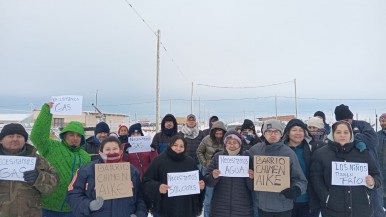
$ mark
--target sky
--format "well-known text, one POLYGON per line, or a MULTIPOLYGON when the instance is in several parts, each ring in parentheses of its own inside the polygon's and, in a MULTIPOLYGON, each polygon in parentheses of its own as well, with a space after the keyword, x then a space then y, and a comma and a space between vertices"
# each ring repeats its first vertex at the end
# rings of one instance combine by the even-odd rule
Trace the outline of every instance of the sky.
POLYGON ((386 2, 382 0, 316 0, 285 0, 267 1, 245 0, 240 1, 216 0, 211 1, 151 0, 69 0, 63 1, 41 0, 0 0, 0 72, 1 76, 0 101, 0 113, 23 113, 39 107, 53 96, 64 95, 83 95, 83 111, 93 111, 92 103, 96 103, 102 112, 128 114, 131 118, 155 120, 156 109, 157 30, 161 30, 160 71, 160 115, 171 113, 177 116, 185 116, 191 112, 191 96, 193 91, 192 112, 202 120, 207 120, 209 116, 216 115, 227 122, 268 116, 296 114, 301 118, 311 117, 316 110, 323 110, 332 121, 335 105, 346 104, 359 119, 375 120, 375 114, 386 113, 386 97, 383 90, 386 78, 386 2), (297 99, 295 104, 295 82, 297 99))

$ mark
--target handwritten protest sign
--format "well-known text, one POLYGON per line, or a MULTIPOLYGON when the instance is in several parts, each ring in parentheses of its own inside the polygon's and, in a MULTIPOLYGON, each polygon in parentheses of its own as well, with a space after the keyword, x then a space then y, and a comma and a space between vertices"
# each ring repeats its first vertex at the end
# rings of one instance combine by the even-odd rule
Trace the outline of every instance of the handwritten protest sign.
POLYGON ((194 170, 196 171, 185 172, 175 173, 167 173, 167 184, 170 188, 168 190, 168 197, 180 196, 185 195, 199 194, 200 193, 199 180, 199 175, 198 170, 194 170))
POLYGON ((366 185, 366 181, 365 178, 368 174, 368 164, 366 163, 344 162, 339 162, 333 161, 332 164, 332 178, 331 182, 332 185, 349 186, 355 186, 366 185))
POLYGON ((51 98, 51 102, 55 103, 51 109, 51 114, 62 115, 81 115, 82 113, 82 103, 83 97, 81 96, 69 95, 67 95, 63 96, 52 96, 51 98))
POLYGON ((96 196, 101 197, 105 200, 128 197, 132 197, 133 195, 131 184, 130 163, 109 163, 107 164, 95 164, 95 180, 96 196))
POLYGON ((231 177, 249 177, 248 171, 249 169, 249 156, 232 156, 220 155, 219 158, 219 164, 220 176, 231 177))
POLYGON ((285 189, 290 187, 290 161, 289 157, 277 156, 254 156, 254 190, 257 191, 276 192, 280 192, 285 189))
POLYGON ((129 153, 149 152, 151 151, 151 144, 152 140, 151 136, 141 136, 137 137, 129 137, 128 140, 129 138, 128 142, 130 143, 131 147, 129 147, 129 153))
POLYGON ((24 181, 23 174, 23 172, 35 169, 36 159, 35 157, 28 157, 12 156, 0 155, 0 180, 5 180, 24 181))

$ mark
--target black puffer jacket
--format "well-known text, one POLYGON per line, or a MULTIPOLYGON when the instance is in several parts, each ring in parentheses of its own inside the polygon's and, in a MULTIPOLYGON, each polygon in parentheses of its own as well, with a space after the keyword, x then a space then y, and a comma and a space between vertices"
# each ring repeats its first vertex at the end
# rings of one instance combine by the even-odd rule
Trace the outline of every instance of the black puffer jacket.
POLYGON ((324 210, 328 216, 340 217, 344 217, 348 216, 353 217, 369 217, 373 215, 373 208, 370 202, 370 189, 364 186, 343 186, 331 185, 332 161, 345 162, 354 162, 367 163, 369 175, 373 177, 375 181, 374 189, 378 188, 381 184, 381 180, 380 173, 375 163, 367 150, 362 152, 355 148, 354 142, 348 143, 343 146, 335 142, 329 140, 327 145, 315 151, 312 157, 311 174, 311 179, 316 192, 321 201, 322 210, 324 210))
MULTIPOLYGON (((252 193, 253 189, 253 182, 250 178, 238 177, 221 177, 214 179, 212 175, 212 171, 219 168, 219 155, 229 155, 226 150, 224 150, 215 154, 208 168, 205 178, 207 186, 214 187, 213 195, 211 203, 210 216, 213 217, 231 217, 238 216, 253 217, 252 193)), ((242 153, 242 148, 239 154, 242 153)), ((249 155, 241 154, 247 156, 249 155)))

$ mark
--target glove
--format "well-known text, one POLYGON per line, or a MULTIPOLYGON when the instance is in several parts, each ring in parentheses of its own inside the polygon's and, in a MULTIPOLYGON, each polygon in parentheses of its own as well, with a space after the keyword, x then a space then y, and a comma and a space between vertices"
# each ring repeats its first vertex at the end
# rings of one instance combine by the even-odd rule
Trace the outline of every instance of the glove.
POLYGON ((24 180, 30 185, 33 185, 35 182, 39 174, 37 170, 35 169, 34 170, 26 171, 23 173, 24 180))
POLYGON ((89 205, 89 209, 92 211, 96 211, 100 209, 103 205, 104 199, 100 197, 97 197, 96 200, 92 200, 89 205))
POLYGON ((356 134, 361 133, 358 127, 354 127, 353 130, 353 134, 356 135, 356 134))
POLYGON ((301 195, 301 191, 299 187, 295 186, 294 186, 290 188, 287 188, 281 191, 280 194, 282 194, 288 199, 294 199, 299 196, 301 195))
POLYGON ((360 152, 363 152, 367 147, 365 143, 363 142, 357 142, 355 146, 360 152))

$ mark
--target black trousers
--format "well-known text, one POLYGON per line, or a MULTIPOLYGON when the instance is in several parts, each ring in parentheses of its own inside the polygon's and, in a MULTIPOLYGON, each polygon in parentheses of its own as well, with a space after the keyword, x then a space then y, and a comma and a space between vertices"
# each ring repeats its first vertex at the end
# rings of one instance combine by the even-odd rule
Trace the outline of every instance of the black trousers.
POLYGON ((314 210, 311 211, 308 203, 294 203, 294 207, 292 211, 292 217, 319 217, 320 213, 320 209, 314 210))
POLYGON ((266 212, 260 209, 258 210, 259 216, 260 217, 291 217, 291 211, 293 210, 290 210, 282 212, 266 212))

